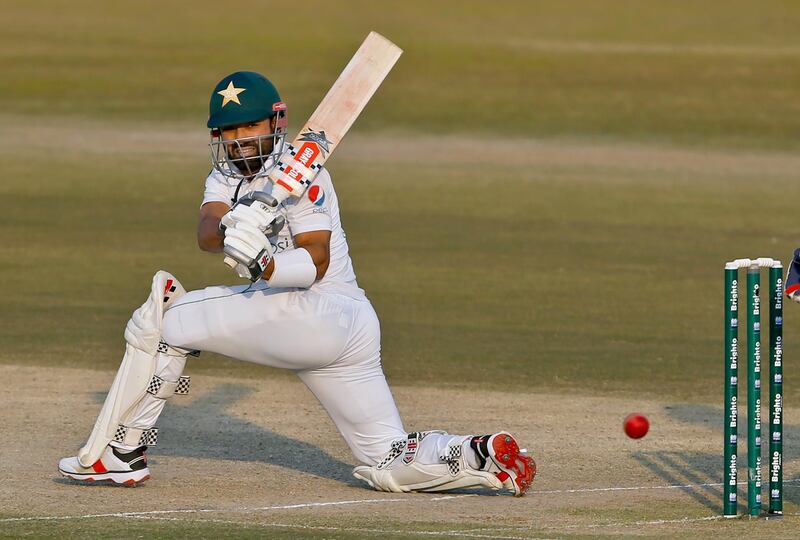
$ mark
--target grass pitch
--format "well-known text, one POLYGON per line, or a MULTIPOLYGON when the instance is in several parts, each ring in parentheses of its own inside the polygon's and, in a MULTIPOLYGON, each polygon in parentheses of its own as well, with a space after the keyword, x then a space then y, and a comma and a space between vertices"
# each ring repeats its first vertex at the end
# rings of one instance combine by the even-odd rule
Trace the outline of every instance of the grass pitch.
MULTIPOLYGON (((489 12, 478 2, 335 3, 239 2, 229 9, 210 2, 138 2, 134 5, 10 1, 4 8, 5 31, 0 35, 1 161, 0 209, 1 364, 93 368, 105 375, 119 363, 125 321, 146 296, 152 272, 161 267, 174 272, 189 289, 236 281, 216 257, 197 251, 193 230, 208 164, 204 124, 209 91, 222 76, 237 69, 259 69, 273 78, 289 105, 291 123, 296 129, 315 107, 367 31, 378 29, 407 52, 330 163, 356 270, 382 319, 385 369, 392 384, 480 391, 501 389, 522 396, 543 392, 628 399, 633 410, 644 397, 717 409, 721 399, 722 264, 729 259, 748 256, 788 257, 799 241, 792 222, 798 197, 800 9, 791 1, 642 3, 637 1, 503 2, 489 12)), ((284 373, 207 355, 188 366, 193 374, 288 379, 284 373)), ((786 305, 786 352, 790 361, 797 347, 796 305, 786 305)), ((92 533, 92 526, 43 523, 31 533, 92 533)), ((789 405, 800 395, 791 361, 785 367, 789 405)), ((634 507, 618 518, 628 523, 655 516, 634 507)), ((557 528, 514 533, 547 535, 567 533, 557 528)), ((609 516, 613 509, 590 507, 587 511, 609 516)), ((693 508, 693 517, 708 515, 708 507, 693 508)), ((670 517, 685 515, 667 504, 670 517)), ((788 445, 787 463, 797 459, 788 445)), ((718 474, 713 463, 702 472, 718 474)))
MULTIPOLYGON (((463 136, 445 138, 353 135, 331 165, 357 273, 382 318, 385 369, 393 382, 504 388, 515 390, 560 390, 679 396, 717 402, 721 355, 722 267, 725 260, 750 255, 786 257, 794 248, 795 236, 786 225, 800 191, 793 177, 800 160, 789 153, 685 149, 579 139, 540 141, 475 141, 463 136), (416 157, 435 145, 442 162, 421 165, 416 157)), ((6 321, 0 333, 7 361, 113 369, 119 360, 122 329, 131 311, 144 300, 154 270, 169 269, 190 289, 218 283, 237 283, 217 258, 197 251, 193 234, 206 164, 203 136, 179 126, 127 126, 125 130, 63 120, 29 128, 36 136, 32 144, 8 136, 4 142, 11 181, 2 187, 6 225, 0 233, 9 264, 0 270, 5 288, 6 321), (46 180, 29 178, 28 166, 53 140, 67 141, 47 153, 59 174, 46 180), (83 133, 77 141, 68 141, 75 131, 83 133)), ((193 369, 262 371, 207 355, 193 369)), ((787 306, 786 347, 790 358, 795 337, 791 306, 787 306)))

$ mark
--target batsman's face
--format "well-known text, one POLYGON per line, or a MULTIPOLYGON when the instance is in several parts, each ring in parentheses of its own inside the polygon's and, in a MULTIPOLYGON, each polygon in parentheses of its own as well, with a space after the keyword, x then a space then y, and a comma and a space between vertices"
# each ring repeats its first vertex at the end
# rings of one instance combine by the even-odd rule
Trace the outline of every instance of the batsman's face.
POLYGON ((264 163, 264 158, 272 152, 274 145, 273 131, 274 127, 274 119, 265 119, 260 121, 241 124, 222 128, 220 134, 228 157, 243 174, 254 175, 260 170, 264 163))

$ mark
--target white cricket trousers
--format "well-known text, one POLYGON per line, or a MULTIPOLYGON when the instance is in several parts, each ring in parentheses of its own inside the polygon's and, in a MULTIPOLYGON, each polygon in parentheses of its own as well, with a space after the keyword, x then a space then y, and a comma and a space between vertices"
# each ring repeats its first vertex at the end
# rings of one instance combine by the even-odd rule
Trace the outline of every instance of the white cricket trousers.
POLYGON ((358 460, 369 465, 377 464, 388 452, 392 441, 407 437, 400 416, 382 370, 380 355, 380 325, 373 308, 368 300, 312 289, 268 289, 263 281, 250 286, 218 286, 189 292, 177 300, 164 314, 162 337, 170 346, 217 353, 237 359, 294 371, 321 403, 358 460))

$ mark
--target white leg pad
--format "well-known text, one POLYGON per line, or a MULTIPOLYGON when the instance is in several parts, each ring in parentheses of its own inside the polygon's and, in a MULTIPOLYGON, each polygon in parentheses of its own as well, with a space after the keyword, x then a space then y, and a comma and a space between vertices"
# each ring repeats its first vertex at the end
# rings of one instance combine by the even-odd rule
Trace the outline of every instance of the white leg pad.
MULTIPOLYGON (((471 437, 453 437, 443 454, 433 459, 418 459, 417 451, 424 446, 436 445, 435 439, 443 436, 452 437, 444 432, 438 431, 430 432, 411 433, 406 440, 395 441, 386 457, 378 465, 356 467, 353 472, 355 477, 365 481, 376 490, 394 492, 407 492, 416 491, 431 492, 468 488, 486 488, 498 490, 503 488, 503 484, 494 474, 473 469, 469 466, 463 453, 463 446, 471 437)), ((423 450, 418 453, 423 455, 431 453, 423 450)))
MULTIPOLYGON (((152 430, 130 425, 139 406, 145 396, 155 395, 162 396, 169 391, 170 385, 161 384, 154 394, 148 394, 148 388, 152 389, 161 339, 161 326, 164 312, 175 299, 185 294, 185 290, 171 274, 160 270, 153 278, 150 295, 145 303, 135 311, 125 329, 126 349, 122 362, 87 443, 79 450, 78 457, 82 466, 89 467, 99 459, 106 446, 113 440, 125 446, 136 446, 155 442, 155 434, 152 430)), ((172 379, 174 392, 181 380, 172 379)), ((180 366, 180 372, 185 361, 185 353, 180 366)))
POLYGON ((186 352, 167 346, 163 341, 159 346, 159 351, 168 349, 169 353, 159 352, 155 358, 155 371, 147 386, 145 394, 134 408, 132 413, 116 431, 115 436, 110 444, 124 450, 132 450, 143 445, 151 446, 157 444, 158 436, 158 429, 153 427, 164 408, 167 399, 176 394, 183 395, 188 394, 190 378, 181 376, 186 362, 186 352))

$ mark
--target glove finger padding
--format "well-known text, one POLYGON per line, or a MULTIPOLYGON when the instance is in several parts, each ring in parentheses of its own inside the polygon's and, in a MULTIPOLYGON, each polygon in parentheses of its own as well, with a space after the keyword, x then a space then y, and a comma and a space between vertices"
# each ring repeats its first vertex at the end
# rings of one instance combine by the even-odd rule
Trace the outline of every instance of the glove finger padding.
POLYGON ((229 211, 223 215, 220 221, 220 225, 219 226, 220 230, 224 231, 235 226, 236 222, 232 216, 232 211, 229 211))
MULTIPOLYGON (((269 248, 270 244, 265 235, 255 227, 245 223, 237 223, 235 227, 226 230, 224 245, 232 247, 249 258, 253 259, 264 250, 269 248)), ((236 259, 246 264, 250 261, 241 261, 237 256, 231 255, 236 259)))
POLYGON ((256 258, 260 251, 250 243, 232 235, 225 238, 224 253, 233 259, 237 262, 242 263, 246 265, 256 258))
POLYGON ((241 278, 248 279, 252 279, 252 274, 248 267, 241 263, 237 263, 234 268, 234 272, 241 278))
POLYGON ((262 231, 250 224, 246 223, 238 223, 234 229, 237 233, 241 233, 247 237, 254 247, 258 247, 260 249, 264 249, 270 245, 268 240, 262 231))
POLYGON ((231 212, 231 219, 236 223, 246 223, 257 228, 262 232, 266 231, 267 227, 275 220, 275 214, 271 212, 267 212, 253 206, 238 205, 231 212))

